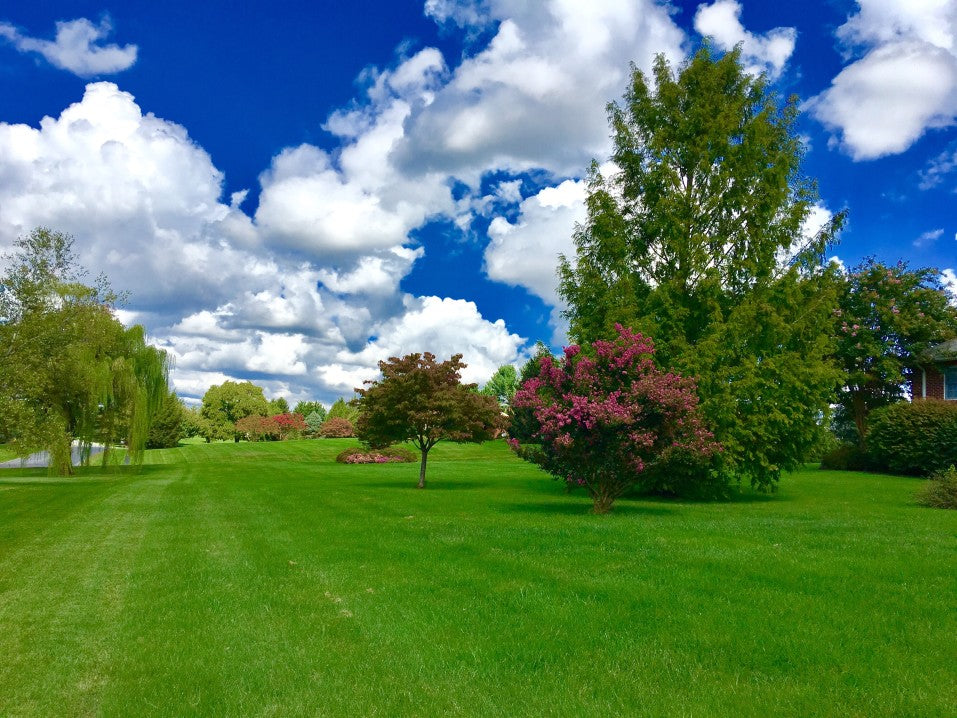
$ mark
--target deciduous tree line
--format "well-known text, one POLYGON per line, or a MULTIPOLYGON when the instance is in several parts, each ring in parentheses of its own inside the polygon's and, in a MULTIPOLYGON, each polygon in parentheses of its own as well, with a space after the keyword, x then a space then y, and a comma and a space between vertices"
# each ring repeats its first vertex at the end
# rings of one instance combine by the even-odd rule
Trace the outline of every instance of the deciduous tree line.
POLYGON ((111 313, 116 297, 102 285, 86 286, 73 277, 68 237, 41 228, 22 241, 0 291, 0 429, 25 448, 50 447, 60 471, 69 471, 69 440, 124 442, 135 461, 148 439, 155 446, 170 441, 178 424, 210 440, 281 438, 310 432, 333 436, 357 435, 373 447, 409 440, 421 450, 420 485, 424 487, 428 453, 438 441, 478 441, 498 435, 507 424, 513 437, 538 444, 534 457, 549 472, 592 493, 596 511, 607 511, 616 497, 636 484, 648 490, 718 495, 738 481, 771 491, 782 471, 796 468, 826 431, 832 407, 862 442, 871 410, 901 399, 905 378, 929 346, 957 335, 957 310, 948 302, 938 270, 867 261, 847 272, 824 258, 846 220, 842 211, 812 231, 809 222, 818 199, 816 183, 802 175, 796 98, 781 101, 765 81, 744 71, 737 49, 716 59, 707 46, 676 70, 659 57, 650 79, 634 68, 622 103, 608 106, 614 146, 610 173, 591 166, 586 219, 574 232, 575 256, 562 257, 557 272, 573 344, 558 361, 542 346, 521 372, 503 366, 482 389, 460 383, 461 354, 440 362, 429 352, 380 361, 381 378, 358 389, 355 402, 338 401, 327 414, 321 404, 301 402, 292 413, 284 399, 266 400, 261 387, 236 381, 209 388, 198 411, 185 410, 166 387, 167 357, 144 342, 142 328, 124 329, 111 313))

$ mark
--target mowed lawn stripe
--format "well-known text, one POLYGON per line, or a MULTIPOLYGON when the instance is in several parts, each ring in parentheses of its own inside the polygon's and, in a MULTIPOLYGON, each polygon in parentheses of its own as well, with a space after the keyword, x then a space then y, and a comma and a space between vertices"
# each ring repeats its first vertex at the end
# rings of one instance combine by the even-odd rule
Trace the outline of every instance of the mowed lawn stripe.
POLYGON ((955 513, 917 508, 913 501, 918 479, 812 471, 787 476, 773 498, 745 493, 739 501, 719 504, 625 499, 609 517, 592 517, 589 502, 512 457, 501 442, 477 447, 439 444, 430 460, 428 489, 416 491, 417 465, 344 466, 333 463, 336 453, 354 441, 323 440, 265 444, 210 444, 153 452, 141 474, 86 475, 60 483, 0 472, 0 534, 11 541, 0 547, 0 651, 15 658, 0 669, 0 713, 14 715, 94 714, 123 715, 609 715, 950 715, 957 702, 954 661, 957 525, 955 513))

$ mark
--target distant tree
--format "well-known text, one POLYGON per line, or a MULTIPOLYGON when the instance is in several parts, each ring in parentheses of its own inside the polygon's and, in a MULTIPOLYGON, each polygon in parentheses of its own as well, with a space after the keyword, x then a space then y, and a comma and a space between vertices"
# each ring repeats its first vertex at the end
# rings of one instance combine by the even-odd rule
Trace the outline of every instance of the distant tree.
POLYGON ((325 419, 325 411, 323 408, 323 412, 313 411, 305 417, 305 422, 307 426, 308 433, 314 434, 318 434, 325 419))
POLYGON ((831 402, 840 376, 830 357, 833 349, 832 313, 837 301, 836 269, 823 264, 823 255, 845 218, 839 213, 812 237, 806 230, 817 198, 815 183, 801 175, 803 150, 797 126, 798 108, 796 97, 781 103, 763 77, 756 78, 743 67, 739 49, 716 59, 706 46, 676 71, 659 55, 651 79, 634 69, 623 103, 609 106, 616 172, 605 179, 594 164, 590 173, 586 220, 575 231, 576 257, 561 261, 559 292, 567 303, 570 335, 581 344, 613 337, 616 322, 655 339, 658 365, 696 378, 704 418, 724 447, 724 468, 762 489, 773 489, 782 471, 798 467, 820 436, 820 418, 831 402))
POLYGON ((594 500, 594 513, 606 513, 620 496, 634 486, 683 494, 694 488, 690 485, 720 448, 704 425, 697 404, 693 381, 658 369, 652 359, 653 345, 649 339, 618 326, 618 337, 614 342, 596 341, 592 348, 595 357, 586 356, 578 345, 568 346, 560 363, 549 357, 542 358, 539 376, 529 379, 516 394, 515 405, 532 409, 540 426, 536 435, 542 445, 540 465, 559 479, 586 489, 594 500))
POLYGON ((7 257, 8 271, 0 280, 0 425, 0 433, 14 438, 13 447, 22 455, 41 449, 49 450, 51 474, 72 475, 72 443, 105 442, 104 464, 114 441, 123 440, 133 464, 140 463, 152 419, 167 393, 168 356, 146 343, 142 327, 125 328, 113 314, 118 297, 101 277, 91 287, 80 281, 84 273, 73 256, 71 236, 39 227, 15 243, 17 254, 7 257))
POLYGON ((185 436, 183 429, 184 417, 184 407, 175 392, 170 392, 153 418, 148 437, 146 447, 150 449, 161 448, 171 448, 177 446, 181 438, 185 436))
POLYGON ((265 416, 269 414, 269 405, 264 396, 263 388, 248 382, 225 381, 222 385, 214 385, 209 388, 203 398, 201 414, 206 421, 204 437, 209 441, 215 439, 227 440, 232 437, 237 442, 241 435, 235 431, 235 424, 238 420, 252 415, 265 416))
POLYGON ((294 408, 294 413, 300 414, 302 416, 307 418, 313 413, 319 414, 321 420, 325 420, 326 416, 326 409, 320 402, 314 401, 299 401, 294 408))
POLYGON ((203 435, 202 428, 202 424, 204 420, 201 413, 201 406, 190 406, 182 405, 182 414, 181 435, 185 438, 190 438, 203 435))
POLYGON ((236 435, 253 442, 266 441, 274 441, 280 439, 281 431, 279 424, 275 417, 269 417, 253 414, 241 418, 236 421, 234 430, 236 435))
POLYGON ((341 418, 348 420, 351 424, 355 425, 358 419, 359 410, 357 408, 340 397, 331 406, 326 415, 326 419, 341 418))
POLYGON ((293 438, 299 438, 308 431, 308 426, 303 418, 299 413, 288 413, 278 414, 271 417, 279 429, 279 440, 285 440, 293 438))
POLYGON ((503 365, 497 369, 481 390, 482 394, 495 398, 503 409, 507 409, 509 406, 513 397, 519 386, 518 373, 513 365, 503 365))
MULTIPOLYGON (((508 433, 511 438, 523 442, 530 442, 535 441, 535 436, 540 427, 531 408, 515 406, 514 396, 510 406, 510 412, 508 433)), ((550 359, 554 356, 544 343, 538 341, 534 355, 523 365, 518 378, 519 387, 523 385, 530 379, 538 376, 541 369, 541 359, 546 358, 550 359)))
POLYGON ((460 353, 443 362, 437 362, 435 356, 427 352, 423 354, 415 353, 378 362, 382 377, 379 381, 366 381, 366 388, 356 389, 359 414, 357 436, 372 447, 381 447, 408 440, 422 452, 418 486, 424 489, 428 454, 439 441, 480 442, 497 437, 504 425, 499 403, 491 397, 477 393, 475 384, 462 385, 460 372, 465 366, 460 353))
POLYGON ((347 438, 355 436, 355 429, 352 423, 347 419, 340 417, 330 417, 320 426, 319 433, 323 438, 347 438))
POLYGON ((907 373, 916 370, 920 355, 932 345, 957 336, 957 308, 950 305, 942 285, 940 270, 929 268, 909 269, 904 262, 889 267, 869 257, 843 277, 836 313, 838 342, 834 355, 843 372, 843 384, 839 392, 838 424, 847 419, 854 424, 858 443, 863 446, 867 431, 868 417, 873 410, 896 402, 903 398, 907 373))
POLYGON ((290 413, 290 408, 287 400, 284 397, 280 396, 269 401, 269 415, 275 415, 290 413))

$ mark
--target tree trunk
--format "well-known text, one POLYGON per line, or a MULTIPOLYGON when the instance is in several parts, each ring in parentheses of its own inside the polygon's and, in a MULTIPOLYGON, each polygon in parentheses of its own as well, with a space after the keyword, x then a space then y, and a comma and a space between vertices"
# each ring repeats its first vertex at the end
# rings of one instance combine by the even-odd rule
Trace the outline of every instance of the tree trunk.
POLYGON ((421 458, 419 479, 418 483, 417 488, 421 489, 425 489, 425 480, 427 461, 428 449, 423 449, 421 452, 421 458))
POLYGON ((605 514, 610 512, 616 499, 624 494, 628 487, 627 483, 615 481, 603 481, 600 483, 592 484, 589 489, 594 501, 593 510, 593 514, 605 514))
POLYGON ((55 476, 64 477, 73 475, 72 456, 72 436, 65 432, 58 434, 49 447, 49 459, 48 470, 50 474, 55 476))
POLYGON ((615 496, 609 492, 600 489, 593 494, 594 503, 592 512, 595 514, 607 514, 611 509, 615 500, 615 496))
POLYGON ((867 409, 865 397, 862 391, 857 391, 852 394, 852 408, 853 418, 858 434, 858 440, 859 446, 863 449, 866 445, 866 427, 867 409))

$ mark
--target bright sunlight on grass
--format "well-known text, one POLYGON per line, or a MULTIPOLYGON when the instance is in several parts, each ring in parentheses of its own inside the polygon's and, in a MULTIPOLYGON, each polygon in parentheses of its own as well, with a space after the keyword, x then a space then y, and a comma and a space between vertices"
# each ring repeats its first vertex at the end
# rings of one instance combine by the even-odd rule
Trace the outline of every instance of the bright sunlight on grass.
POLYGON ((352 440, 197 445, 149 452, 141 474, 82 471, 77 478, 50 480, 43 470, 0 470, 0 715, 381 715, 928 716, 957 714, 957 512, 919 508, 914 499, 918 479, 810 470, 786 477, 775 497, 746 494, 731 504, 622 499, 608 517, 590 515, 591 503, 511 456, 502 442, 475 447, 439 444, 430 460, 429 489, 416 490, 416 464, 338 465, 332 459, 352 440))

